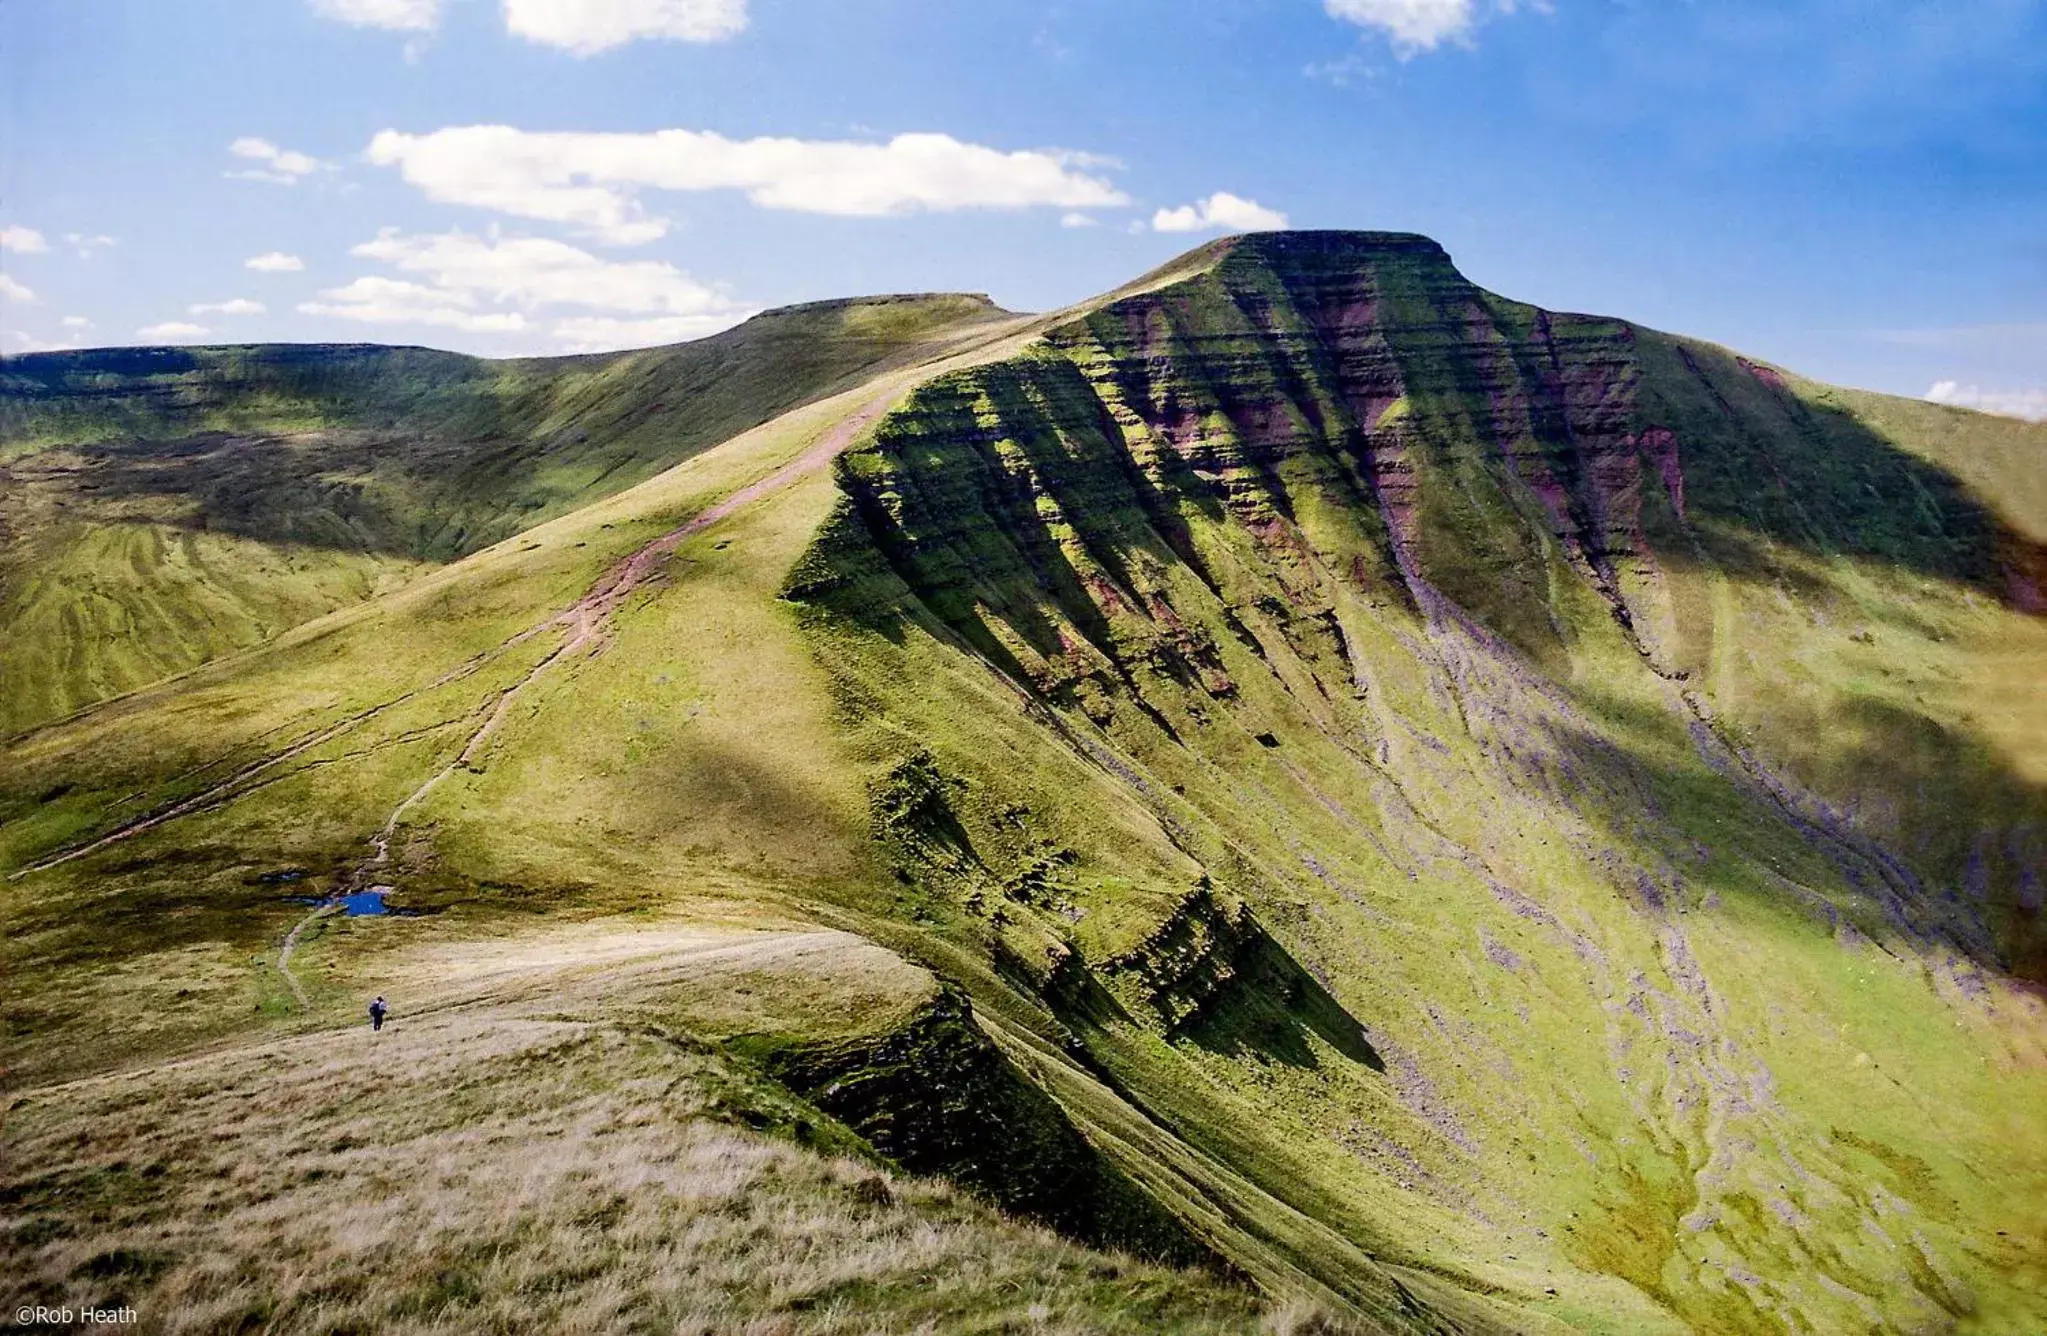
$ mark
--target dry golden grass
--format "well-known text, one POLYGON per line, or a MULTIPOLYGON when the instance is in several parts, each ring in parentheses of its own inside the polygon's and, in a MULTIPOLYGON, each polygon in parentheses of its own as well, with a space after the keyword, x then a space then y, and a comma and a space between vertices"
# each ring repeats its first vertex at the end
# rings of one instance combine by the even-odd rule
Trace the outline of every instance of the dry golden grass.
MULTIPOLYGON (((137 1073, 85 1080, 17 1095, 7 1112, 0 1178, 0 1294, 7 1303, 130 1304, 144 1329, 172 1332, 670 1331, 692 1333, 1243 1331, 1259 1325, 1255 1297, 1210 1278, 1087 1250, 1002 1218, 953 1190, 751 1132, 740 1121, 768 1124, 802 1112, 710 1050, 647 1029, 458 1007, 386 1028, 319 1033, 137 1073)), ((837 1130, 791 1123, 798 1136, 833 1145, 837 1130)))

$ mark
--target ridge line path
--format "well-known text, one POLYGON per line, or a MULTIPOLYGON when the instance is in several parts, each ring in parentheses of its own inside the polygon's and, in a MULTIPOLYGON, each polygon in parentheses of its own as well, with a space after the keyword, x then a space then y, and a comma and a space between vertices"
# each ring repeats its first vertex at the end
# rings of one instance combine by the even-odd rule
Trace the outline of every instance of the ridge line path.
POLYGON ((218 783, 190 797, 129 822, 92 841, 47 858, 9 874, 12 881, 77 859, 177 818, 218 805, 215 801, 246 782, 364 723, 384 711, 471 675, 507 650, 545 629, 544 624, 523 631, 493 648, 471 658, 424 686, 413 688, 389 700, 342 718, 280 751, 246 765, 218 783))
POLYGON ((567 632, 560 644, 499 695, 494 706, 451 761, 439 768, 398 803, 371 842, 373 851, 327 899, 291 929, 281 948, 277 966, 302 1008, 310 1006, 302 987, 288 966, 301 932, 318 919, 339 909, 342 896, 365 889, 373 874, 389 864, 391 843, 405 814, 425 799, 442 781, 460 769, 480 770, 478 757, 510 713, 518 697, 556 666, 587 645, 596 654, 606 646, 611 623, 628 598, 652 577, 681 544, 757 500, 823 468, 847 448, 859 432, 883 414, 903 392, 899 387, 871 400, 832 426, 797 458, 736 491, 648 543, 617 564, 568 610, 513 639, 520 640, 555 626, 567 632))
MULTIPOLYGON (((247 765, 206 790, 127 823, 98 838, 15 871, 11 881, 73 861, 191 813, 232 802, 241 795, 231 792, 246 782, 363 723, 394 706, 468 676, 513 647, 549 629, 567 630, 564 641, 497 698, 493 709, 450 764, 437 771, 401 802, 372 841, 375 853, 350 877, 347 888, 359 886, 365 872, 388 862, 389 843, 403 815, 454 769, 470 765, 510 712, 516 697, 569 654, 595 642, 601 650, 610 622, 627 598, 651 577, 680 544, 756 500, 826 466, 909 388, 897 384, 833 424, 797 458, 744 486, 633 552, 606 572, 574 605, 468 660, 432 682, 331 724, 280 752, 247 765)), ((292 937, 329 906, 324 905, 293 930, 292 937)), ((297 981, 284 969, 294 994, 304 1000, 297 981)))
MULTIPOLYGON (((579 972, 601 971, 605 987, 617 989, 660 978, 684 965, 696 971, 710 963, 767 963, 867 941, 841 929, 796 926, 768 929, 738 929, 691 925, 681 929, 634 934, 636 940, 608 943, 565 959, 515 960, 497 968, 467 971, 446 990, 403 1012, 402 1021, 467 1019, 480 1010, 530 1003, 545 1010, 510 1012, 501 1020, 558 1019, 569 1024, 588 1025, 596 1022, 572 1013, 563 1017, 563 983, 579 972)), ((174 1057, 17 1088, 7 1095, 42 1098, 70 1091, 197 1068, 240 1054, 268 1054, 331 1042, 336 1031, 360 1026, 359 1018, 347 1024, 260 1039, 252 1043, 231 1041, 174 1057)), ((585 1003, 588 997, 570 991, 569 1004, 585 1003)))
POLYGON ((335 912, 341 907, 338 899, 330 899, 321 903, 313 912, 293 926, 283 941, 278 961, 278 968, 301 1010, 310 1010, 310 1002, 301 984, 289 967, 289 961, 303 931, 319 919, 335 912))

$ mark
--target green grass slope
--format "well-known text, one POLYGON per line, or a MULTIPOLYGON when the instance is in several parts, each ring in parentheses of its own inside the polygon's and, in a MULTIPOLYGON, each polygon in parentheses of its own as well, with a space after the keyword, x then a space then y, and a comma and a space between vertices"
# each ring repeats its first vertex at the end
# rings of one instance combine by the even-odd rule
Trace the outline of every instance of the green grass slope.
POLYGON ((583 1314, 951 1330, 1266 1322, 1356 1331, 2025 1331, 2047 1322, 2047 1007, 2040 998, 2047 630, 2034 602, 2047 431, 1816 386, 1701 344, 1485 294, 1421 237, 1305 232, 1221 241, 1110 297, 790 412, 613 496, 222 661, 7 742, 0 797, 8 1164, 64 1154, 78 1180, 7 1188, 8 1268, 47 1288, 111 1251, 152 1254, 147 1267, 103 1262, 104 1294, 224 1303, 193 1259, 214 1249, 183 1182, 122 1178, 140 1155, 75 1092, 120 1082, 146 1116, 183 1104, 225 1144, 284 1147, 319 1177, 260 1174, 229 1205, 328 1201, 426 1162, 472 1172, 385 1287, 343 1267, 333 1295, 258 1285, 274 1312, 479 1326, 541 1272, 524 1242, 473 1259, 445 1252, 518 1147, 557 1146, 563 1203, 517 1196, 502 1228, 582 1259, 541 1322, 572 1328, 583 1314), (202 1101, 217 1087, 286 1111, 303 1099, 278 1060, 364 1071, 340 1034, 374 991, 421 1018, 419 1050, 500 1052, 443 1095, 391 1085, 403 1125, 356 1156, 202 1101), (647 1251, 697 1216, 670 1167, 636 1176, 602 1147, 623 1118, 634 1161, 733 1165, 735 1206, 814 1210, 832 1246, 797 1272, 750 1273, 754 1234, 689 1223, 694 1256, 647 1251), (949 1300, 929 1302, 868 1240, 930 1214, 941 1239, 1027 1250, 1020 1270, 960 1270, 949 1300), (1092 1250, 1059 1255, 921 1185, 848 1225, 846 1156, 902 1176, 935 1175, 1092 1250), (416 917, 338 919, 319 898, 374 884, 416 917), (668 1113, 624 1115, 609 1072, 687 1092, 668 1113), (1004 1287, 1043 1267, 1051 1316, 1004 1308, 1004 1287), (704 1110, 803 1146, 803 1156, 705 1124, 704 1110), (623 1204, 585 1211, 585 1181, 624 1177, 623 1204), (779 1184, 738 1173, 765 1154, 779 1184))
POLYGON ((1005 318, 983 298, 941 294, 820 303, 771 311, 704 341, 637 352, 496 362, 427 350, 353 346, 265 346, 37 354, 0 361, 0 684, 0 734, 11 733, 265 639, 567 510, 630 486, 714 443, 888 367, 922 359, 1005 318))

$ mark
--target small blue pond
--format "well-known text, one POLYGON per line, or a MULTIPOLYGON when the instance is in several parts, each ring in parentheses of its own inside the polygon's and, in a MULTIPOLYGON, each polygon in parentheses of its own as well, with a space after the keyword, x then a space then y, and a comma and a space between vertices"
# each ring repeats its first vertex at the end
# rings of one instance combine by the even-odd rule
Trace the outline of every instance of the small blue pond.
POLYGON ((285 896, 286 902, 304 905, 322 907, 330 911, 337 907, 345 917, 383 916, 400 917, 417 917, 428 911, 393 907, 387 904, 386 897, 395 891, 395 887, 379 885, 361 891, 325 897, 303 896, 285 896))

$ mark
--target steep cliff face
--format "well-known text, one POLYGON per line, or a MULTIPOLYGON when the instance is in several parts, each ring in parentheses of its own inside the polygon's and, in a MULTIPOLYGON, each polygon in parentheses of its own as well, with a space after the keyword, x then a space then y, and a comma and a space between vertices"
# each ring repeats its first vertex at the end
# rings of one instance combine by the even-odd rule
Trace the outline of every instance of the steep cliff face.
MULTIPOLYGON (((1219 702, 1235 695, 1207 619, 1175 608, 1167 572, 1193 574, 1223 605, 1222 629, 1250 644, 1239 605, 1266 605, 1326 699, 1366 697, 1337 597, 1434 621, 1457 620, 1519 661, 1567 682, 1621 638, 1657 676, 1706 688, 1684 693, 1694 726, 1741 728, 1712 711, 1716 642, 1739 635, 1713 605, 1771 583, 1820 627, 1841 600, 1799 568, 1832 561, 2028 615, 2046 551, 1957 480, 1760 364, 1610 320, 1553 314, 1501 300, 1465 281, 1434 242, 1407 236, 1310 232, 1240 241, 1201 277, 1107 306, 1052 333, 1029 355, 928 386, 845 466, 849 513, 895 576, 956 633, 1043 697, 1082 707, 1118 686, 1163 724, 1165 703, 1148 701, 1138 674, 1155 673, 1219 702), (1226 557, 1203 553, 1224 531, 1248 543, 1226 557)), ((2019 825, 1975 855, 1975 905, 1950 927, 1960 942, 1999 936, 1989 960, 2033 970, 2039 906, 2024 874, 2039 861, 2038 830, 2019 825)), ((1940 823, 1954 815, 1935 794, 1901 794, 1905 807, 1932 801, 1940 823)), ((1756 753, 1747 762, 1824 760, 1756 753)))
MULTIPOLYGON (((162 684, 0 741, 0 970, 12 985, 0 1047, 39 1139, 12 1191, 38 1218, 13 1240, 38 1300, 74 1297, 82 1258, 163 1254, 162 1296, 238 1260, 98 1125, 102 1074, 154 1070, 226 1096, 175 1115, 231 1151, 251 1106, 297 1109, 279 1054, 327 1054, 376 992, 399 1002, 398 1043, 448 1019, 464 1052, 572 1023, 648 1052, 571 1078, 539 1049, 421 1104, 439 1198, 478 1212, 486 1178, 445 1186, 480 1137, 520 1163, 584 1132, 672 1126, 643 1096, 689 1070, 743 1093, 743 1121, 947 1176, 1082 1239, 1208 1265, 1206 1278, 1066 1250, 1095 1289, 1086 1330, 1255 1321, 1235 1278, 1367 1332, 2024 1331, 2047 1328, 2047 1009, 2039 995, 2047 775, 2047 620, 2036 611, 2047 531, 2047 429, 1830 388, 1622 322, 1540 312, 1482 292, 1419 237, 1304 233, 1224 240, 1069 316, 912 330, 880 374, 398 590, 162 684), (493 1112, 599 1074, 631 1100, 515 1132, 493 1112), (375 883, 409 914, 349 919, 301 902, 375 883)), ((1016 1271, 935 1267, 900 1192, 863 1171, 840 1186, 764 1198, 822 1267, 800 1286, 749 1242, 705 1244, 758 1294, 730 1320, 1032 1321, 1016 1271), (848 1201, 868 1223, 851 1235, 811 1227, 848 1201), (877 1270, 868 1238, 914 1241, 877 1270)), ((159 463, 172 525, 215 504, 185 465, 264 453, 251 417, 189 459, 132 442, 33 451, 37 505, 159 463)), ((644 427, 582 442, 639 459, 683 375, 595 367, 570 404, 644 427)), ((618 1235, 600 1198, 556 1220, 553 1196, 483 1213, 522 1240, 613 1238, 672 1278, 672 1228, 618 1235)), ((402 1229, 365 1300, 387 1313, 441 1289, 469 1233, 402 1229)), ((42 609, 0 653, 71 664, 64 590, 45 561, 42 609)), ((237 1296, 286 1324, 331 1318, 298 1269, 237 1296)), ((886 344, 903 305, 850 303, 792 317, 852 321, 886 344)), ((695 426, 797 383, 758 363, 695 426)), ((588 1273, 631 1312, 673 1324, 615 1262, 588 1273)), ((261 1210, 322 1219, 299 1170, 261 1210)), ((632 1209, 677 1198, 628 1164, 632 1209)), ((246 572, 200 542, 194 578, 246 572)), ((185 1097, 167 1087, 130 1109, 146 1121, 185 1097)), ((351 1148, 329 1186, 369 1183, 351 1148)), ((237 391, 216 409, 271 413, 237 391)))
MULTIPOLYGON (((2036 605, 2043 550, 1918 438, 1876 429, 1826 391, 1727 353, 1609 320, 1544 312, 1482 292, 1421 237, 1293 232, 1221 244, 1198 271, 1061 324, 1020 356, 927 383, 840 464, 841 505, 789 585, 854 733, 881 759, 912 743, 946 795, 946 856, 890 845, 914 912, 983 943, 1004 980, 1058 1015, 1080 1050, 1164 1125, 1371 1256, 1526 1295, 1562 1285, 1559 1316, 1767 1331, 1942 1323, 2032 1310, 2011 1284, 2013 1220, 2039 1218, 2012 1188, 2047 1167, 1994 1071, 2037 1062, 2039 1004, 2012 979, 2043 976, 2040 869, 2047 860, 2047 797, 2022 745, 2041 721, 2012 685, 2047 665, 2036 605)), ((1296 1248, 1291 1260, 1341 1289, 1338 1264, 1296 1248)))

